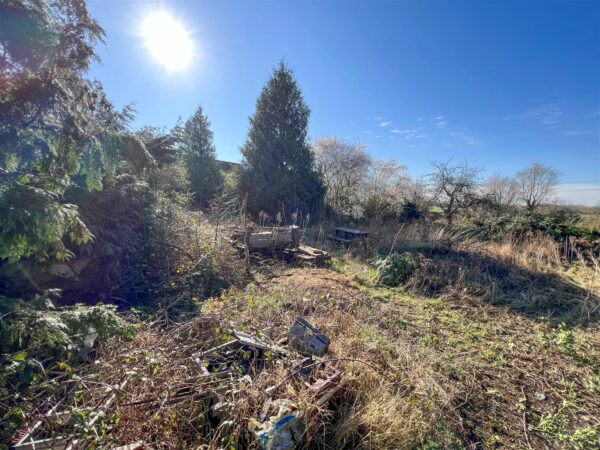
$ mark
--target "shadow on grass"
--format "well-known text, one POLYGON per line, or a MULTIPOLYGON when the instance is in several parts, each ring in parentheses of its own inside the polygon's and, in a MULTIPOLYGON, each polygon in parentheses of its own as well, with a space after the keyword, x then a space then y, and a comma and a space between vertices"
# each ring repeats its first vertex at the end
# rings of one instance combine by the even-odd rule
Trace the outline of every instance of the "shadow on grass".
POLYGON ((493 305, 503 305, 514 311, 535 319, 549 321, 556 324, 563 322, 570 326, 579 325, 585 326, 600 319, 600 297, 565 278, 558 273, 546 273, 520 267, 515 263, 481 253, 454 249, 445 247, 430 247, 418 249, 408 249, 409 252, 419 257, 420 265, 407 283, 407 288, 425 296, 445 296, 457 299, 481 299, 493 305))

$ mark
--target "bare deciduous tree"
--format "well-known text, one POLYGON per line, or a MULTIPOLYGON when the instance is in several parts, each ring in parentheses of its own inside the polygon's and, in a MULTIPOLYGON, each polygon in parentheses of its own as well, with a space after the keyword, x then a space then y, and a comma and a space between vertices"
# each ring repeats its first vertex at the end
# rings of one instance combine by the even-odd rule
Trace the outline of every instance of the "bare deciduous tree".
POLYGON ((362 185, 368 176, 372 162, 363 145, 348 143, 336 138, 330 138, 326 137, 313 142, 313 149, 318 170, 321 172, 326 189, 326 201, 333 211, 341 215, 351 215, 353 208, 357 203, 357 199, 362 185))
POLYGON ((487 179, 483 187, 483 194, 495 205, 506 208, 515 205, 518 199, 519 189, 519 185, 516 179, 505 176, 494 175, 487 179))
POLYGON ((542 203, 548 201, 553 192, 555 187, 558 182, 559 176, 558 172, 552 168, 535 162, 533 165, 517 173, 516 179, 518 183, 518 199, 525 203, 526 208, 530 211, 537 209, 542 203))
POLYGON ((409 202, 415 205, 420 211, 427 211, 431 205, 431 197, 426 178, 418 178, 416 179, 410 179, 405 186, 404 197, 404 202, 409 202))
POLYGON ((364 183, 364 187, 361 193, 361 200, 367 216, 372 217, 383 218, 390 216, 398 215, 401 209, 402 204, 408 193, 408 189, 410 182, 405 166, 400 164, 393 160, 386 160, 373 162, 367 178, 364 183))
POLYGON ((435 199, 443 211, 447 224, 451 226, 457 212, 475 206, 479 201, 478 191, 480 170, 469 166, 465 163, 453 166, 450 161, 442 162, 432 163, 436 171, 429 175, 430 185, 435 199))

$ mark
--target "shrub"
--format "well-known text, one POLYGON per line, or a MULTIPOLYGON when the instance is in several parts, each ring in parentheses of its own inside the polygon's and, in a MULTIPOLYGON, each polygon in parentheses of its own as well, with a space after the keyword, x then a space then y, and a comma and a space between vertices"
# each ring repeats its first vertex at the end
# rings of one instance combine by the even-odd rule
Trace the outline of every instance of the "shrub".
POLYGON ((117 314, 115 305, 106 305, 98 304, 94 306, 76 305, 58 310, 54 308, 53 301, 59 297, 59 291, 51 290, 43 293, 28 301, 0 296, 0 389, 0 395, 7 412, 0 417, 0 441, 13 435, 21 426, 31 409, 38 403, 41 393, 46 398, 64 395, 60 385, 56 382, 56 378, 74 375, 74 367, 86 360, 96 339, 103 341, 112 336, 132 337, 135 327, 117 314))
POLYGON ((377 260, 375 263, 379 276, 380 282, 388 286, 397 286, 407 281, 413 274, 419 266, 419 260, 410 253, 406 252, 401 254, 394 254, 387 258, 377 260))
POLYGON ((409 222, 419 220, 421 217, 421 211, 416 203, 411 201, 405 200, 402 205, 400 217, 401 221, 409 222))
POLYGON ((475 221, 467 230, 466 234, 487 240, 502 240, 509 234, 516 238, 522 238, 528 235, 539 233, 546 235, 559 242, 570 236, 596 244, 600 239, 600 235, 597 231, 577 226, 581 219, 579 215, 564 211, 556 211, 551 214, 545 215, 526 212, 510 215, 505 214, 491 217, 483 220, 475 221))
POLYGON ((69 352, 74 352, 85 347, 91 347, 89 339, 92 335, 96 339, 103 340, 115 335, 125 337, 131 336, 134 330, 132 325, 116 313, 116 305, 99 304, 92 306, 78 304, 56 310, 52 301, 59 297, 57 290, 49 290, 27 302, 19 299, 0 297, 0 350, 5 354, 11 354, 27 349, 28 355, 38 358, 49 357, 60 357, 69 352))
POLYGON ((228 288, 229 284, 225 278, 219 273, 215 263, 213 252, 206 252, 201 256, 193 266, 187 278, 188 285, 191 292, 195 292, 203 298, 207 298, 220 293, 224 289, 228 288))

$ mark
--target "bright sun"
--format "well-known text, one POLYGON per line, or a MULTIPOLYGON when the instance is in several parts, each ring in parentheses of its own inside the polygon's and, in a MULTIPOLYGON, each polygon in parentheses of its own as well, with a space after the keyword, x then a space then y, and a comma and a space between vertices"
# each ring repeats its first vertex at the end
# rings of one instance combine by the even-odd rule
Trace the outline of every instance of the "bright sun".
POLYGON ((182 23, 178 21, 165 11, 150 12, 144 19, 141 28, 141 35, 149 52, 154 60, 165 68, 168 72, 181 72, 188 68, 194 56, 194 43, 189 32, 182 23))

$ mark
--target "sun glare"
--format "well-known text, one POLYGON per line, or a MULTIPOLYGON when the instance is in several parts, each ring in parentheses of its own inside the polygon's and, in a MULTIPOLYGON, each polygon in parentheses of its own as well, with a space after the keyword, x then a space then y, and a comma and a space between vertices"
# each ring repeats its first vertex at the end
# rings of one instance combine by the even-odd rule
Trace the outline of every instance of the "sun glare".
POLYGON ((152 58, 169 72, 180 72, 186 70, 191 63, 194 56, 194 44, 189 31, 185 28, 183 24, 164 11, 150 12, 144 19, 141 28, 141 35, 152 58))

